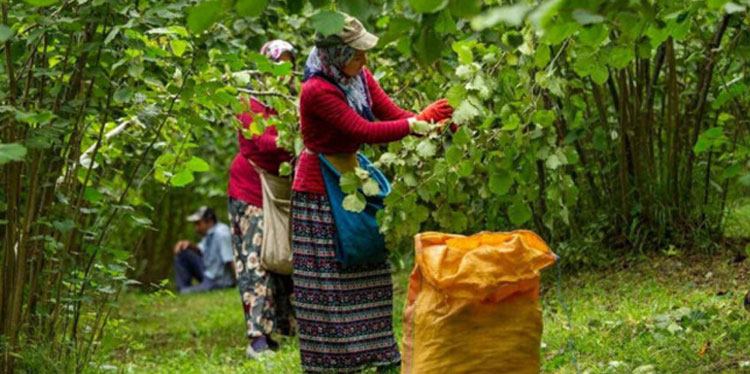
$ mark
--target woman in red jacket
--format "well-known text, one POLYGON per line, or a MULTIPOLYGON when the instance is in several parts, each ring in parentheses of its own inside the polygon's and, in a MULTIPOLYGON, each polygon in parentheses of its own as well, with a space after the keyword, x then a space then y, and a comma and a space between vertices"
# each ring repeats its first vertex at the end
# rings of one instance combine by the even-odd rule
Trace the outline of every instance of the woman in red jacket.
MULTIPOLYGON (((263 212, 262 207, 262 193, 260 177, 250 161, 267 172, 278 176, 280 163, 291 161, 291 155, 285 150, 278 147, 276 143, 277 132, 274 126, 268 126, 262 135, 245 138, 240 130, 238 137, 240 149, 233 161, 230 169, 228 193, 229 197, 229 205, 233 234, 233 244, 238 283, 247 325, 247 336, 250 340, 245 353, 250 358, 256 358, 262 354, 270 352, 269 348, 275 344, 270 338, 271 332, 279 332, 285 335, 292 334, 293 312, 290 300, 292 289, 291 277, 273 273, 264 269, 260 262, 263 212)), ((261 53, 275 62, 294 61, 295 51, 291 44, 280 40, 275 40, 262 46, 261 53)), ((277 113, 272 109, 253 96, 247 102, 247 111, 237 116, 243 127, 248 128, 252 122, 254 115, 260 114, 265 118, 277 113)))
POLYGON ((349 373, 372 366, 385 367, 400 363, 400 355, 392 332, 392 284, 389 264, 385 261, 373 264, 361 264, 344 268, 336 259, 334 239, 336 231, 317 153, 322 153, 341 172, 353 170, 357 165, 356 153, 362 143, 373 144, 397 141, 412 133, 412 125, 419 120, 438 122, 450 117, 453 109, 443 100, 436 102, 418 116, 393 104, 366 68, 366 51, 377 44, 377 37, 367 32, 359 21, 348 16, 342 33, 326 38, 316 36, 316 45, 306 63, 305 77, 300 100, 300 126, 306 150, 302 152, 295 173, 292 197, 292 217, 295 299, 302 366, 307 373, 349 373))

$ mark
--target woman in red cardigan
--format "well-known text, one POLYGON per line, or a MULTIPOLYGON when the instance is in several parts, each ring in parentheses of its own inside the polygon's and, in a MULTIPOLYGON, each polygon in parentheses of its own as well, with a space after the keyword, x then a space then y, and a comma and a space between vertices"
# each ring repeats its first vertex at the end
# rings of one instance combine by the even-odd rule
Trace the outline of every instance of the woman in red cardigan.
MULTIPOLYGON (((269 173, 278 175, 280 164, 291 160, 291 154, 276 145, 277 132, 274 126, 268 126, 262 135, 245 138, 241 130, 238 135, 239 143, 239 151, 233 161, 230 169, 228 193, 229 197, 229 206, 233 235, 233 245, 238 284, 247 326, 247 336, 250 340, 246 349, 246 355, 250 358, 257 358, 261 355, 270 352, 269 348, 275 344, 270 338, 271 332, 279 332, 285 335, 291 334, 294 321, 290 297, 292 292, 292 284, 291 277, 273 273, 263 268, 260 261, 262 238, 263 203, 260 176, 249 161, 269 173)), ((280 40, 275 40, 262 46, 261 53, 275 62, 294 61, 295 51, 291 44, 280 40)), ((253 96, 247 102, 247 111, 237 116, 243 127, 248 129, 253 119, 253 114, 265 117, 276 115, 275 111, 253 96)))
POLYGON ((316 36, 316 46, 307 60, 300 101, 301 130, 306 150, 302 152, 295 173, 292 197, 292 217, 295 299, 302 367, 308 373, 349 373, 373 366, 384 367, 398 365, 400 356, 392 331, 392 283, 389 263, 361 264, 344 268, 336 259, 334 239, 336 231, 317 153, 321 153, 343 173, 357 166, 356 153, 361 144, 375 144, 397 141, 412 133, 412 126, 417 120, 439 122, 450 117, 453 110, 444 99, 434 103, 419 115, 401 109, 392 102, 366 68, 366 51, 377 44, 377 37, 367 32, 359 21, 347 16, 346 26, 340 34, 326 38, 316 36))

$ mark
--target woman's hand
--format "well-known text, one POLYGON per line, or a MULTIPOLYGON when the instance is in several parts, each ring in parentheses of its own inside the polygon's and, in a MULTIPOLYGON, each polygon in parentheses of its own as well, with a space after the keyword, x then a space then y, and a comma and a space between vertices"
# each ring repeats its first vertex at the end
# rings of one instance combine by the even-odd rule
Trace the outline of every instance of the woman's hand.
POLYGON ((448 119, 452 116, 454 110, 451 106, 446 99, 441 99, 431 104, 420 113, 416 118, 421 121, 434 122, 439 122, 448 119))

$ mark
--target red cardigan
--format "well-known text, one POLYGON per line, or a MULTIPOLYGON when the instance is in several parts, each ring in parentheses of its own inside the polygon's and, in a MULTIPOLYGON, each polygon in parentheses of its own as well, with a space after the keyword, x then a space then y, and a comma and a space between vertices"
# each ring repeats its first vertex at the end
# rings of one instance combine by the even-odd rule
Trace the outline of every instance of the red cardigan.
MULTIPOLYGON (((261 136, 256 135, 247 140, 240 131, 238 135, 239 151, 235 157, 230 168, 229 178, 228 195, 233 198, 237 199, 258 207, 262 207, 262 192, 260 178, 253 166, 247 160, 248 158, 261 168, 277 176, 280 164, 291 160, 291 155, 285 150, 276 146, 277 131, 275 127, 269 125, 261 136)), ((266 118, 277 113, 272 109, 267 107, 255 99, 250 99, 249 110, 254 113, 261 114, 266 118)), ((252 122, 252 115, 248 112, 237 115, 238 120, 242 123, 243 128, 247 129, 252 122)))
POLYGON ((349 106, 344 93, 334 85, 321 77, 312 77, 303 84, 300 100, 300 120, 301 132, 305 147, 311 152, 303 152, 300 156, 295 172, 293 191, 325 194, 326 190, 322 177, 318 156, 314 153, 331 154, 356 153, 362 143, 369 144, 385 143, 402 139, 410 133, 408 118, 416 116, 396 106, 385 93, 369 71, 365 68, 364 73, 372 101, 371 106, 374 116, 383 122, 372 122, 365 119, 349 106))

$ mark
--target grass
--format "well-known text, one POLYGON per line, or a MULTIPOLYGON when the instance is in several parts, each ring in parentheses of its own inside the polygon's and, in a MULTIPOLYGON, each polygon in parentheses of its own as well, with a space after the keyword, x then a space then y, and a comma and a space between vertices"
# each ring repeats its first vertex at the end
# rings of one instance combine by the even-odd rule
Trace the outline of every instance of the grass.
MULTIPOLYGON (((750 373, 750 312, 742 308, 742 299, 750 287, 750 259, 738 262, 733 254, 726 253, 707 258, 684 258, 677 252, 652 258, 643 258, 635 264, 624 263, 610 270, 565 276, 562 285, 563 295, 572 312, 572 329, 568 329, 568 319, 557 297, 555 268, 547 271, 543 297, 545 325, 542 351, 543 373, 575 373, 571 352, 582 373, 594 374, 717 373, 750 373), (570 337, 574 350, 568 350, 570 337)), ((264 362, 250 362, 244 358, 244 322, 236 289, 207 294, 179 297, 162 293, 153 295, 131 294, 123 297, 113 331, 104 343, 108 373, 300 373, 298 347, 294 339, 285 340, 281 351, 264 362)), ((396 279, 395 332, 401 340, 400 320, 406 277, 400 274, 396 279)))

